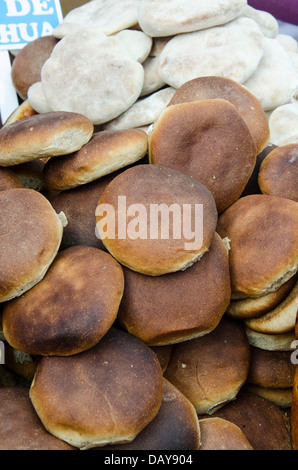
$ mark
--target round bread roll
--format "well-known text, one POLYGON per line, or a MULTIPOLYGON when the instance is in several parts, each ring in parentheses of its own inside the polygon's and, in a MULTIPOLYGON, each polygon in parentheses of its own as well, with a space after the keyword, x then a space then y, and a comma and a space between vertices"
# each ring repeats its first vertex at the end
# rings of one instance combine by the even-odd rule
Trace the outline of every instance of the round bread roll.
POLYGON ((145 156, 148 146, 148 140, 147 135, 144 131, 137 129, 127 129, 123 130, 110 130, 95 132, 89 142, 82 146, 77 152, 55 159, 50 159, 45 165, 43 172, 43 178, 48 189, 60 191, 65 190, 91 182, 99 178, 136 162, 145 156))
POLYGON ((0 415, 2 425, 0 431, 0 450, 8 451, 11 450, 30 450, 77 450, 64 441, 57 438, 46 430, 40 421, 35 411, 29 398, 29 389, 22 387, 5 387, 0 389, 0 415))
POLYGON ((41 69, 45 62, 50 56, 54 48, 58 41, 58 39, 50 35, 37 38, 29 43, 22 49, 18 53, 14 58, 12 65, 11 74, 13 84, 17 92, 22 99, 26 100, 29 87, 40 80, 41 76, 41 69))
POLYGON ((50 203, 45 197, 36 191, 24 188, 12 189, 0 192, 0 263, 1 267, 0 274, 0 302, 4 302, 22 295, 36 284, 41 281, 57 254, 61 243, 65 221, 62 214, 57 215, 50 203))
POLYGON ((162 387, 163 383, 161 367, 156 356, 152 350, 138 339, 127 333, 112 327, 100 341, 92 348, 79 354, 66 357, 42 357, 30 389, 30 398, 37 413, 46 429, 55 436, 78 448, 83 449, 110 444, 130 442, 151 422, 158 412, 162 401, 162 387))
POLYGON ((78 246, 66 249, 58 254, 46 274, 43 280, 19 298, 6 303, 3 310, 3 329, 5 337, 9 344, 15 348, 32 355, 57 355, 66 356, 79 353, 95 345, 106 333, 115 321, 122 296, 124 287, 124 278, 122 268, 111 255, 93 247, 78 246))
POLYGON ((123 265, 135 271, 148 275, 156 276, 188 268, 208 250, 214 235, 217 221, 217 212, 213 196, 205 186, 190 177, 170 168, 159 165, 144 164, 136 166, 126 170, 116 177, 106 188, 99 199, 96 211, 96 220, 98 233, 108 251, 123 265), (203 226, 200 212, 202 208, 204 220, 203 226))
POLYGON ((217 450, 223 451, 224 450, 254 450, 245 435, 239 427, 229 421, 222 418, 214 417, 209 418, 203 418, 199 420, 199 422, 201 433, 201 442, 200 450, 206 450, 210 451, 217 450))
POLYGON ((256 298, 247 298, 235 300, 231 300, 231 301, 226 311, 227 315, 233 318, 243 320, 248 320, 252 318, 256 318, 270 311, 276 307, 284 300, 294 287, 296 282, 296 276, 293 276, 287 281, 283 284, 275 291, 256 298))
POLYGON ((276 388, 290 388, 293 386, 294 378, 295 366, 291 361, 291 351, 269 351, 252 346, 250 346, 251 350, 251 355, 249 372, 247 378, 247 382, 261 387, 276 388))
POLYGON ((70 153, 79 149, 90 140, 93 133, 94 127, 87 117, 80 114, 61 111, 34 115, 17 121, 9 125, 2 128, 0 132, 0 165, 5 166, 10 166, 42 158, 58 156, 70 153))
POLYGON ((172 0, 166 3, 161 2, 157 0, 143 0, 138 11, 138 20, 143 31, 153 37, 167 36, 174 35, 207 28, 227 23, 242 14, 245 8, 246 0, 230 0, 226 1, 220 0, 215 0, 212 2, 198 2, 195 0, 185 0, 181 2, 178 0, 172 0))
POLYGON ((253 330, 246 325, 246 332, 250 345, 258 348, 263 349, 270 351, 293 351, 293 343, 295 340, 295 329, 287 333, 279 334, 273 334, 261 333, 257 331, 253 330))
POLYGON ((289 144, 277 148, 268 154, 262 163, 259 171, 258 182, 262 193, 286 198, 298 202, 298 191, 297 187, 298 173, 298 144, 289 144))
POLYGON ((295 201, 268 195, 250 195, 241 198, 220 215, 217 227, 218 232, 222 238, 228 237, 230 241, 229 259, 231 276, 232 298, 239 297, 258 297, 276 290, 296 273, 298 268, 298 245, 297 241, 298 223, 298 205, 295 201))
POLYGON ((250 356, 250 347, 242 324, 227 318, 223 318, 215 329, 205 336, 173 345, 170 361, 164 374, 165 378, 175 385, 194 405, 198 414, 212 414, 217 409, 236 397, 240 389, 246 380, 249 368, 250 356))
POLYGON ((153 127, 149 140, 149 158, 151 163, 171 167, 196 179, 206 186, 214 196, 218 212, 222 212, 240 197, 251 175, 256 162, 256 147, 246 124, 234 106, 225 99, 203 99, 205 100, 176 104, 167 107, 160 115, 153 127))
POLYGON ((63 110, 72 112, 81 113, 90 119, 93 124, 101 124, 115 118, 129 108, 138 98, 142 90, 144 75, 142 64, 132 58, 129 52, 116 36, 108 36, 99 30, 98 26, 94 25, 93 28, 82 27, 67 35, 56 45, 50 57, 45 63, 41 71, 41 81, 46 101, 49 107, 55 111, 63 110))
POLYGON ((12 169, 4 167, 0 167, 0 191, 8 190, 9 189, 22 188, 23 186, 22 182, 20 180, 12 169))
POLYGON ((149 345, 163 345, 176 343, 198 337, 210 332, 218 325, 230 301, 230 283, 228 257, 224 243, 216 233, 209 249, 201 260, 186 270, 155 277, 144 275, 128 269, 124 267, 125 283, 125 288, 118 314, 117 320, 128 332, 136 336, 149 345))
POLYGON ((96 233, 96 225, 95 212, 99 198, 106 187, 119 172, 113 172, 113 173, 102 177, 92 182, 64 191, 58 192, 51 200, 51 204, 57 213, 64 212, 68 222, 63 232, 63 236, 61 244, 61 248, 67 248, 78 245, 93 246, 105 250, 104 245, 96 233))
POLYGON ((243 86, 239 83, 228 78, 217 76, 208 76, 195 78, 185 83, 177 89, 169 104, 170 105, 181 103, 210 99, 224 99, 233 104, 245 122, 255 143, 258 154, 263 151, 269 139, 269 126, 267 117, 260 103, 256 97, 243 86))
POLYGON ((272 402, 252 392, 243 387, 238 394, 235 400, 227 404, 216 412, 214 416, 225 419, 235 424, 243 431, 254 450, 293 450, 290 434, 284 411, 272 402))
POLYGON ((264 314, 259 317, 245 320, 245 325, 256 331, 267 334, 281 334, 291 332, 296 325, 298 306, 298 280, 294 287, 284 300, 276 307, 272 310, 264 314))
POLYGON ((243 84, 255 72, 263 55, 263 45, 264 37, 257 23, 250 18, 240 17, 223 25, 182 34, 175 35, 165 46, 160 55, 159 73, 164 82, 176 89, 191 79, 203 76, 222 76, 243 84))
POLYGON ((96 450, 104 450, 109 452, 116 450, 156 450, 179 450, 183 451, 192 450, 199 450, 201 441, 201 436, 198 418, 195 409, 188 399, 172 384, 163 378, 163 393, 161 406, 155 418, 138 434, 134 440, 127 444, 111 445, 99 448, 96 450))

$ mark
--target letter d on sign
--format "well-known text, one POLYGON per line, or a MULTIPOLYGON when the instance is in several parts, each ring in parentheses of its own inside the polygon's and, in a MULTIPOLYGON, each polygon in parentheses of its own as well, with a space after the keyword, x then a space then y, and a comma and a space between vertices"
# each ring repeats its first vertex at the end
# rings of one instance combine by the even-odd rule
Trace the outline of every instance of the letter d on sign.
POLYGON ((2 341, 0 341, 0 365, 3 364, 1 365, 5 364, 5 355, 4 342, 2 341))

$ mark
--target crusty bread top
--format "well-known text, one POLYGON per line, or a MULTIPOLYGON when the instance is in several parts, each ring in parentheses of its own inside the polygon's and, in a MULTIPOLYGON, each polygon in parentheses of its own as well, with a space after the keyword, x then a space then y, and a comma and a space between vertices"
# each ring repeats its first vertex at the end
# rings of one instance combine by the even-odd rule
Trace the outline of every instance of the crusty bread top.
POLYGON ((0 165, 5 166, 9 166, 41 158, 63 155, 77 150, 90 140, 94 130, 94 126, 88 118, 80 114, 61 111, 38 114, 16 121, 0 130, 0 165))
MULTIPOLYGON (((217 219, 217 212, 213 196, 205 186, 188 176, 173 169, 160 165, 141 164, 128 169, 120 174, 106 187, 99 200, 97 209, 104 208, 104 204, 109 204, 115 209, 115 215, 110 211, 107 224, 114 227, 115 222, 115 233, 104 233, 104 227, 99 227, 99 223, 102 219, 106 225, 106 215, 96 215, 98 231, 107 250, 122 264, 133 270, 150 275, 159 275, 187 268, 207 251, 214 236, 217 219), (169 216, 169 232, 162 236, 160 230, 157 234, 157 238, 151 237, 151 230, 153 223, 151 216, 151 209, 160 207, 161 203, 169 211, 172 204, 178 205, 178 210, 182 213, 184 204, 190 208, 190 217, 194 226, 196 204, 203 204, 203 221, 197 218, 198 225, 203 222, 202 242, 198 240, 190 247, 185 248, 185 244, 189 242, 182 229, 182 222, 177 224, 181 229, 180 236, 174 238, 173 222, 169 216), (145 228, 145 234, 138 238, 130 237, 129 224, 133 216, 126 217, 122 205, 118 204, 118 196, 125 196, 126 208, 135 204, 141 204, 143 209, 140 214, 141 219, 140 226, 145 228), (124 239, 118 232, 118 221, 123 215, 126 219, 124 239)), ((161 227, 164 232, 166 227, 161 227)), ((163 223, 162 218, 159 227, 163 223)))
POLYGON ((231 274, 232 295, 239 293, 245 296, 260 296, 273 291, 295 274, 298 267, 298 245, 297 241, 298 225, 298 204, 294 201, 288 199, 260 194, 242 197, 220 215, 217 228, 218 233, 223 237, 229 237, 231 247, 229 255, 231 274))

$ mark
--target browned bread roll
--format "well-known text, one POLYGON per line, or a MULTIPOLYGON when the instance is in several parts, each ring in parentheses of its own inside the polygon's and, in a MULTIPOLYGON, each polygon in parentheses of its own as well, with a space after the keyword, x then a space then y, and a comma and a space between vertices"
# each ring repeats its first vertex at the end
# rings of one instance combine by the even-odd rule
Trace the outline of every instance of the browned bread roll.
POLYGON ((3 312, 3 327, 4 335, 9 344, 15 348, 32 355, 57 355, 66 356, 79 353, 95 345, 106 333, 115 321, 122 296, 124 287, 124 278, 122 268, 111 255, 94 247, 76 246, 67 249, 58 253, 44 278, 35 286, 19 298, 6 303, 3 312))
POLYGON ((0 192, 0 263, 1 267, 0 274, 0 301, 4 302, 21 295, 38 283, 43 277, 56 256, 60 246, 63 232, 64 218, 56 213, 47 199, 36 191, 24 188, 12 189, 0 192))
POLYGON ((106 334, 95 346, 84 352, 67 357, 61 357, 55 356, 42 358, 37 369, 34 380, 30 389, 30 397, 34 407, 43 424, 52 434, 74 446, 83 449, 110 444, 130 442, 150 423, 157 414, 160 408, 162 400, 162 388, 163 382, 160 364, 154 352, 140 340, 127 333, 112 327, 106 334))

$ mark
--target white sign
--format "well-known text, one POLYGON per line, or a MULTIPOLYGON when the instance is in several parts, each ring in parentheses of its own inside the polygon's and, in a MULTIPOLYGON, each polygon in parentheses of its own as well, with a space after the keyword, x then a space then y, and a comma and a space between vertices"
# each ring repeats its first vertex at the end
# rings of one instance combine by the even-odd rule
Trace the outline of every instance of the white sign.
POLYGON ((62 22, 63 17, 60 2, 59 0, 0 0, 0 108, 2 125, 18 106, 18 97, 11 80, 11 64, 8 50, 15 51, 19 50, 32 41, 44 36, 51 35, 55 27, 62 22))
POLYGON ((62 13, 59 0, 0 0, 0 50, 9 50, 20 49, 30 42, 42 36, 51 35, 53 30, 62 20, 62 13))

